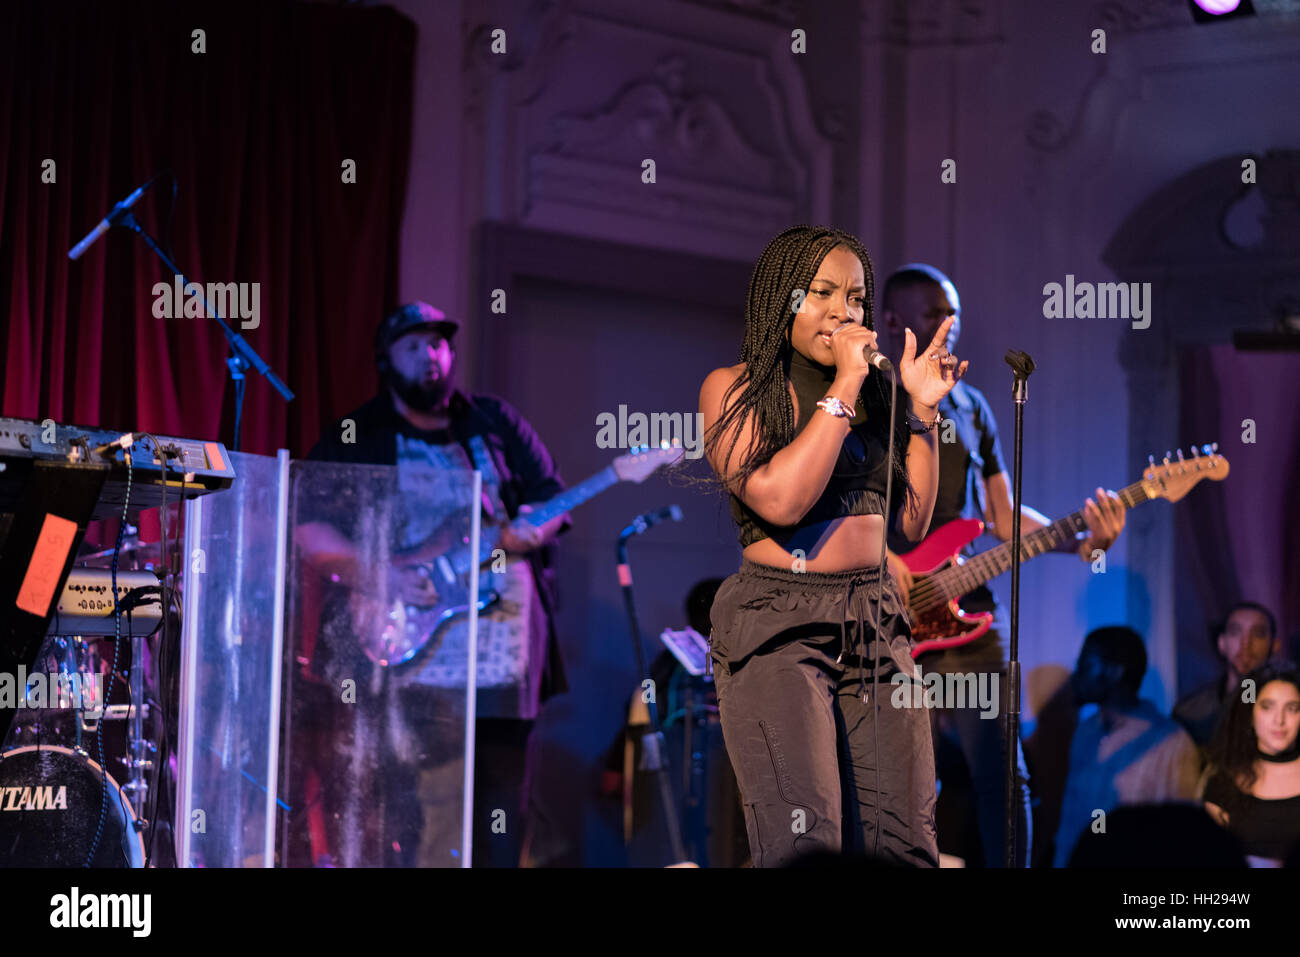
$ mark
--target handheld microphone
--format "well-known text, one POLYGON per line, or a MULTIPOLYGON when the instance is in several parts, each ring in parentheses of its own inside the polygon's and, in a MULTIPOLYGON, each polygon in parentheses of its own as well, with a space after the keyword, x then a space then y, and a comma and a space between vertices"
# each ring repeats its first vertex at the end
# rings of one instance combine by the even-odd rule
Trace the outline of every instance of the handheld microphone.
POLYGON ((135 205, 152 186, 157 177, 155 176, 116 205, 104 219, 76 245, 70 250, 68 255, 70 260, 76 260, 101 236, 113 225, 115 220, 135 205))
POLYGON ((863 345, 863 352, 864 359, 875 368, 883 373, 887 373, 891 371, 893 367, 889 359, 883 354, 869 345, 863 345))

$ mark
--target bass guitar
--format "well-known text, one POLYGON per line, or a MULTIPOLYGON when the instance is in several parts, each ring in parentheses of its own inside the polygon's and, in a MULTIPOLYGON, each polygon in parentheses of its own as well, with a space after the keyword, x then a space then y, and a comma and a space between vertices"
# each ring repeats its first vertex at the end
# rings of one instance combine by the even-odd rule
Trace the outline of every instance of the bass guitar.
MULTIPOLYGON (((927 535, 916 548, 899 556, 914 577, 908 598, 914 642, 913 656, 970 643, 987 632, 993 620, 993 613, 966 613, 958 606, 958 599, 1010 569, 1014 558, 1010 541, 967 559, 960 552, 983 532, 984 523, 975 519, 961 519, 949 522, 927 535)), ((1192 449, 1192 458, 1185 458, 1180 449, 1174 461, 1167 454, 1162 465, 1152 463, 1139 481, 1118 492, 1119 501, 1128 509, 1160 497, 1174 503, 1184 497, 1190 489, 1204 479, 1219 481, 1228 476, 1229 464, 1213 444, 1192 449)), ((1087 529, 1081 510, 1021 537, 1021 562, 1057 549, 1087 529)))

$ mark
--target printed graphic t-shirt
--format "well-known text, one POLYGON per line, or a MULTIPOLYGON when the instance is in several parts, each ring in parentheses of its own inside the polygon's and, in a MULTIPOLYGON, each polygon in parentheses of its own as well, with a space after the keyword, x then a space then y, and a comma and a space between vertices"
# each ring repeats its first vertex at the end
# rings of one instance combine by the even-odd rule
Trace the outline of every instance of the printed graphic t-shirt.
MULTIPOLYGON (((330 426, 308 456, 309 460, 397 466, 399 489, 413 491, 427 470, 482 468, 484 486, 484 521, 507 522, 517 516, 520 505, 545 502, 565 489, 553 459, 529 424, 507 402, 493 396, 453 394, 450 429, 419 430, 398 413, 386 391, 330 426)), ((501 611, 480 615, 478 716, 535 718, 542 700, 567 689, 554 630, 555 586, 550 547, 534 551, 516 568, 532 575, 538 606, 530 617, 529 635, 511 637, 501 611), (523 657, 513 665, 505 659, 516 654, 523 657)), ((462 505, 449 501, 441 506, 447 514, 437 514, 438 505, 425 496, 417 509, 406 509, 399 532, 399 547, 419 543, 462 505)), ((442 685, 456 678, 443 664, 457 645, 453 633, 437 660, 413 661, 419 682, 442 685)), ((330 519, 346 536, 352 532, 347 515, 330 519)))

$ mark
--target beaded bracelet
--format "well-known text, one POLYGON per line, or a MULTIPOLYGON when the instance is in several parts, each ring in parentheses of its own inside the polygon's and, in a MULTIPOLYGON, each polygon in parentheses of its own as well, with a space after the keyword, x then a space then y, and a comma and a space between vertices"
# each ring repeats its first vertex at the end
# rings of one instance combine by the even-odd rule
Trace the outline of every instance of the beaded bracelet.
POLYGON ((934 420, 927 425, 920 417, 916 415, 909 409, 907 413, 909 420, 909 427, 912 434, 918 435, 925 434, 936 428, 942 419, 942 413, 936 410, 936 415, 934 420), (919 423, 920 427, 911 424, 911 420, 919 423))

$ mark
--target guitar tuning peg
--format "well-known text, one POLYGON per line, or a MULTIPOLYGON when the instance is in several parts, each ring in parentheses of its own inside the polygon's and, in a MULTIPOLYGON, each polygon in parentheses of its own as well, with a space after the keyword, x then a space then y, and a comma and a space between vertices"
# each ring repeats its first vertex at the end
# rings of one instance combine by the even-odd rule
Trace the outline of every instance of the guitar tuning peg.
POLYGON ((1148 458, 1148 462, 1150 466, 1155 467, 1155 462, 1154 455, 1149 453, 1148 458))
POLYGON ((1194 459, 1198 459, 1199 457, 1198 447, 1194 445, 1190 447, 1192 455, 1194 459))
POLYGON ((1163 461, 1164 465, 1168 466, 1171 462, 1171 451, 1167 450, 1164 457, 1163 461))
POLYGON ((1217 441, 1216 443, 1211 444, 1211 448, 1213 452, 1217 453, 1218 445, 1217 441))

